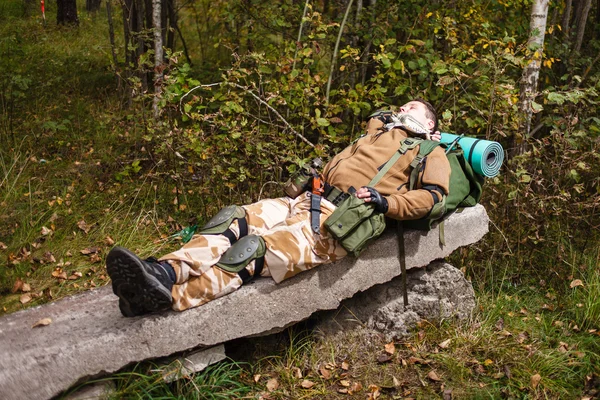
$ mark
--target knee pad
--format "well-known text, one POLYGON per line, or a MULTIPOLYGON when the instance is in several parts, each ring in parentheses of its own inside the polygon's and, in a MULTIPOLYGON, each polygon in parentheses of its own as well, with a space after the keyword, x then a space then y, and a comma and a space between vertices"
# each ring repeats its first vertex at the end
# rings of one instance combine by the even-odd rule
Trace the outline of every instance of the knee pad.
POLYGON ((222 209, 202 227, 199 233, 205 235, 212 235, 223 234, 228 238, 232 245, 238 240, 233 232, 229 229, 234 220, 238 219, 239 231, 239 237, 241 238, 247 236, 248 232, 248 226, 246 218, 246 212, 244 208, 236 205, 231 205, 222 209))
POLYGON ((264 266, 264 256, 266 252, 266 246, 263 238, 256 235, 249 235, 241 238, 230 247, 221 257, 216 266, 226 271, 236 273, 240 276, 245 283, 249 281, 255 276, 259 276, 264 266), (256 260, 253 276, 245 268, 252 260, 256 260))

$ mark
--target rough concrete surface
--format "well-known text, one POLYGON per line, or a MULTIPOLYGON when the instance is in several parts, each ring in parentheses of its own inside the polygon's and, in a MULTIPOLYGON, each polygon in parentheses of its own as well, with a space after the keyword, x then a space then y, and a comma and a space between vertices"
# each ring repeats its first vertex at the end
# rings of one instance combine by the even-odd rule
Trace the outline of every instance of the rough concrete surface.
POLYGON ((402 278, 397 277, 390 281, 373 287, 364 292, 359 293, 350 299, 344 300, 338 310, 325 313, 317 326, 324 334, 334 334, 338 331, 351 329, 357 326, 375 329, 383 333, 387 340, 406 336, 416 323, 424 319, 430 320, 437 320, 454 317, 460 319, 465 319, 470 316, 476 304, 474 291, 472 285, 464 277, 461 271, 447 263, 435 261, 425 268, 415 269, 407 272, 408 306, 404 307, 402 278))
MULTIPOLYGON (((341 301, 378 284, 389 281, 401 273, 397 257, 397 238, 394 232, 387 232, 357 258, 349 258, 305 272, 278 285, 270 279, 259 279, 235 292, 200 307, 179 313, 171 311, 134 318, 123 318, 119 312, 117 299, 112 293, 110 287, 104 287, 44 305, 11 314, 0 318, 0 398, 5 400, 20 399, 42 399, 56 396, 77 382, 87 378, 114 372, 134 362, 167 356, 191 349, 213 346, 230 340, 283 328, 307 318, 316 311, 336 309, 341 301), (44 318, 52 318, 51 325, 32 328, 35 323, 44 318)), ((440 246, 437 228, 429 232, 409 231, 405 233, 406 260, 407 268, 423 267, 436 259, 446 257, 459 247, 475 243, 488 232, 488 218, 484 208, 478 205, 451 216, 445 223, 446 246, 440 246)))

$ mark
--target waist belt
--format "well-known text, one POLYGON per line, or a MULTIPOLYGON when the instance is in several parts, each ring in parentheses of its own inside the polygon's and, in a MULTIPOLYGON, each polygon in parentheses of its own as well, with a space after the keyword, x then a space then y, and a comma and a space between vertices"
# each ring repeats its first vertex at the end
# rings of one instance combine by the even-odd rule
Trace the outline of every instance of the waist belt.
POLYGON ((332 203, 337 206, 350 195, 332 185, 325 183, 323 197, 332 203))

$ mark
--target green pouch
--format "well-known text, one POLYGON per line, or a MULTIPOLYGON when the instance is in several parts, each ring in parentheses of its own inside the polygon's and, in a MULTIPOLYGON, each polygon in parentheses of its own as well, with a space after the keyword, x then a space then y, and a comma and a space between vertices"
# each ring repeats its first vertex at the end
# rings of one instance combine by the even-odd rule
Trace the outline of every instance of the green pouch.
POLYGON ((355 196, 351 195, 339 204, 335 211, 327 219, 324 224, 330 233, 342 246, 347 251, 357 257, 363 249, 371 242, 381 235, 385 228, 385 219, 383 214, 374 212, 374 206, 365 202, 355 196))

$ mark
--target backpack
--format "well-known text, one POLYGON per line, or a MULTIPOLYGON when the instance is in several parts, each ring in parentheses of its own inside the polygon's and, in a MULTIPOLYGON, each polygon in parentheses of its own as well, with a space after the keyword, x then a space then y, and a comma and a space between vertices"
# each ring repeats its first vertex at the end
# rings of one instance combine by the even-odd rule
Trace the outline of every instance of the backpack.
POLYGON ((403 221, 404 227, 421 230, 430 230, 440 223, 440 241, 444 245, 443 226, 443 221, 454 212, 465 207, 475 206, 481 198, 484 177, 474 172, 473 168, 465 158, 464 152, 456 140, 449 144, 418 138, 411 137, 404 140, 401 146, 405 146, 407 140, 411 142, 410 147, 415 147, 414 142, 419 146, 419 153, 411 163, 412 170, 409 181, 409 190, 415 189, 420 170, 419 166, 436 147, 441 147, 445 150, 451 169, 448 197, 444 195, 441 201, 435 204, 429 215, 421 219, 403 221))

